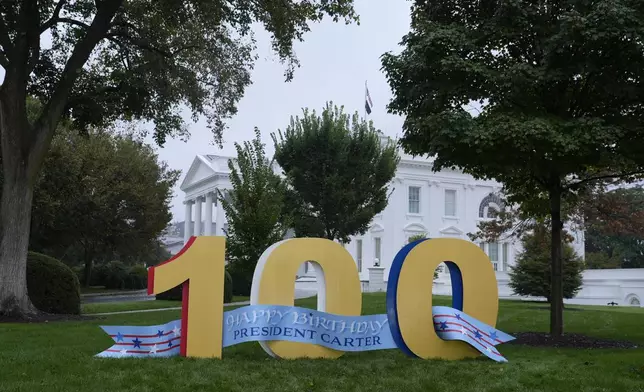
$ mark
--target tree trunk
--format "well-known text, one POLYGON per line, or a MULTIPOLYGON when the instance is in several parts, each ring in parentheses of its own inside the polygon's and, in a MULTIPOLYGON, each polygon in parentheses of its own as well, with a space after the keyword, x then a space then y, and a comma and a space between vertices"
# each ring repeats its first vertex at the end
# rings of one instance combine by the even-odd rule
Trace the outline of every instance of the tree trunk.
POLYGON ((20 163, 12 162, 3 156, 3 172, 12 171, 10 176, 5 175, 0 206, 0 314, 27 317, 36 312, 28 296, 26 280, 26 264, 29 241, 31 213, 33 194, 32 186, 29 182, 26 165, 20 163))
POLYGON ((87 256, 84 263, 84 267, 83 286, 85 287, 89 287, 91 283, 91 279, 93 264, 93 259, 91 258, 87 258, 87 256))
POLYGON ((26 266, 29 241, 34 182, 40 160, 43 149, 38 150, 33 131, 27 120, 25 101, 20 94, 11 91, 9 83, 1 88, 10 90, 0 97, 0 134, 1 138, 3 183, 0 204, 0 314, 29 318, 37 312, 28 296, 26 280, 26 266))
POLYGON ((557 337, 563 335, 563 283, 562 250, 562 236, 563 224, 561 216, 561 191, 558 187, 549 192, 551 221, 551 282, 550 305, 550 334, 557 337))

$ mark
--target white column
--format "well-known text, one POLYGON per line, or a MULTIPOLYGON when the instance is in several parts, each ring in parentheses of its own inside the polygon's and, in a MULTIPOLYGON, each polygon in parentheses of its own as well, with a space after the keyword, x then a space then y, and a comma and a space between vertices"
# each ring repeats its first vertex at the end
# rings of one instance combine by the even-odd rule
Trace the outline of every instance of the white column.
POLYGON ((212 235, 212 215, 213 195, 210 191, 206 196, 205 201, 205 234, 203 235, 210 236, 212 235))
MULTIPOLYGON (((225 213, 223 209, 222 204, 220 200, 217 200, 216 215, 216 235, 220 236, 224 236, 225 234, 223 230, 225 221, 225 213)), ((225 196, 225 190, 221 190, 223 196, 224 194, 225 196)))
POLYGON ((187 200, 185 201, 184 202, 185 206, 185 210, 184 233, 184 242, 188 241, 192 235, 192 228, 191 224, 192 218, 192 207, 193 201, 191 200, 187 200))
POLYGON ((195 213, 194 222, 195 220, 194 226, 194 230, 195 236, 197 236, 201 235, 201 231, 202 209, 202 198, 201 196, 196 198, 195 213))

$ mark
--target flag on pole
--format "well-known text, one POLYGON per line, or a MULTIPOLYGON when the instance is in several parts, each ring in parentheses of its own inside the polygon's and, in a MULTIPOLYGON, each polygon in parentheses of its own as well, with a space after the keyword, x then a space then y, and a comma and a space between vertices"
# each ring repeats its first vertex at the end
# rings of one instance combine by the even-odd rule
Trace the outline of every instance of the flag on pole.
POLYGON ((365 109, 367 114, 371 114, 373 105, 369 92, 367 85, 367 83, 365 80, 365 109))

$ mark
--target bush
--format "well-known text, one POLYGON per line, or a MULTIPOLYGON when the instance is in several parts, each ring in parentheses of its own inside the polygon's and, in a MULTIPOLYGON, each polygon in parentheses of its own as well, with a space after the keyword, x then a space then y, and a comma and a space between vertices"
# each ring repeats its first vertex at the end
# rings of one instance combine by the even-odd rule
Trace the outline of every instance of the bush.
POLYGON ((106 273, 104 285, 106 289, 126 289, 126 284, 125 282, 128 278, 128 269, 122 262, 118 261, 112 261, 106 264, 106 273))
MULTIPOLYGON (((92 269, 90 281, 90 286, 106 286, 106 282, 109 270, 108 269, 108 264, 105 263, 101 264, 94 264, 92 269)), ((84 265, 81 268, 81 273, 79 276, 80 279, 83 279, 84 275, 84 265)))
MULTIPOLYGON (((140 265, 129 267, 119 261, 110 261, 112 262, 97 265, 92 269, 91 286, 102 286, 108 289, 127 290, 139 290, 147 288, 147 269, 140 265)), ((78 272, 82 277, 83 272, 82 270, 78 272)))
MULTIPOLYGON (((546 227, 536 228, 533 234, 524 236, 522 242, 524 250, 518 256, 516 264, 509 273, 510 277, 509 285, 513 290, 515 294, 526 296, 544 297, 550 302, 551 274, 551 241, 549 232, 546 227)), ((583 261, 569 244, 563 242, 563 298, 573 298, 582 286, 583 261)))
POLYGON ((148 288, 147 287, 148 273, 147 268, 139 265, 130 268, 127 279, 125 283, 125 288, 130 289, 139 290, 148 288))
POLYGON ((34 306, 38 309, 44 312, 58 314, 80 314, 80 284, 77 276, 70 268, 58 260, 45 255, 29 251, 27 263, 27 282, 28 294, 34 306))
MULTIPOLYGON (((155 296, 157 300, 165 300, 182 301, 182 284, 174 288, 159 294, 155 296)), ((230 274, 226 269, 224 279, 224 303, 230 303, 233 298, 233 281, 230 274)))

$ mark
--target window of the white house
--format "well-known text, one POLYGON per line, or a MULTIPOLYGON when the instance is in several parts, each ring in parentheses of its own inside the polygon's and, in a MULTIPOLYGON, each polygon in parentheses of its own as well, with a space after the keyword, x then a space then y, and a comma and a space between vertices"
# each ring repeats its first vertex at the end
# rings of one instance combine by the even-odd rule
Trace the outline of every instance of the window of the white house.
POLYGON ((445 190, 445 216, 456 216, 456 190, 452 190, 449 189, 445 190))
POLYGON ((362 241, 363 240, 360 239, 356 240, 356 247, 357 247, 356 251, 356 255, 358 271, 362 273, 362 257, 363 259, 362 251, 363 253, 362 245, 362 241))
POLYGON ((379 260, 378 261, 380 264, 381 262, 381 238, 379 237, 375 237, 374 240, 374 258, 379 260))
POLYGON ((490 259, 494 266, 494 270, 496 271, 498 270, 499 252, 499 244, 497 243, 489 243, 488 246, 488 255, 490 259))
POLYGON ((633 306, 640 306, 640 302, 638 298, 637 297, 633 297, 630 301, 630 305, 633 306))
POLYGON ((496 204, 492 203, 491 203, 486 207, 485 216, 487 218, 496 218, 500 209, 496 204))
POLYGON ((408 212, 411 213, 416 214, 420 213, 420 187, 414 186, 410 186, 408 189, 408 212))
POLYGON ((509 253, 509 245, 508 243, 504 243, 503 246, 502 255, 503 271, 508 271, 509 253))

